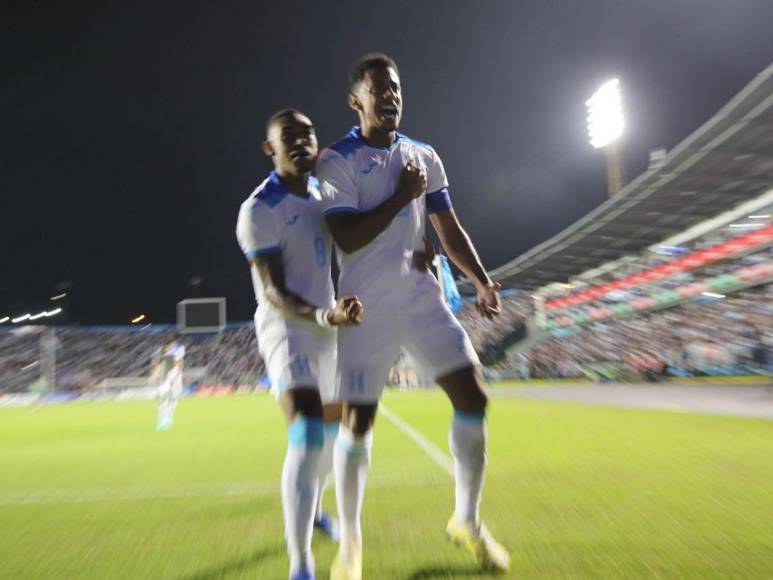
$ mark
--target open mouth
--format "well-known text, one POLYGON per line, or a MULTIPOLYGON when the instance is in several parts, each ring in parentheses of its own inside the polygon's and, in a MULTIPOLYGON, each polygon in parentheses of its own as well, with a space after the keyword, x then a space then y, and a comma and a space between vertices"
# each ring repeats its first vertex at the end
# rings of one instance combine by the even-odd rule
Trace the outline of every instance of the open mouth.
POLYGON ((396 121, 398 116, 398 110, 396 106, 392 105, 387 105, 379 109, 379 114, 382 119, 389 121, 396 121))

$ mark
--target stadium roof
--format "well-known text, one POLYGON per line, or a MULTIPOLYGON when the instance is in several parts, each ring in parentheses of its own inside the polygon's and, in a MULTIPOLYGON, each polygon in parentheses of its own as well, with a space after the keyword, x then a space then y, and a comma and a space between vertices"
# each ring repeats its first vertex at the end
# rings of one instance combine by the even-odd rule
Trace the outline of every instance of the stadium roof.
POLYGON ((554 282, 564 282, 581 273, 627 255, 638 253, 652 245, 761 195, 773 187, 773 64, 771 64, 712 118, 672 150, 658 166, 651 168, 627 185, 619 195, 610 199, 563 231, 492 272, 492 277, 506 287, 535 288, 554 282))

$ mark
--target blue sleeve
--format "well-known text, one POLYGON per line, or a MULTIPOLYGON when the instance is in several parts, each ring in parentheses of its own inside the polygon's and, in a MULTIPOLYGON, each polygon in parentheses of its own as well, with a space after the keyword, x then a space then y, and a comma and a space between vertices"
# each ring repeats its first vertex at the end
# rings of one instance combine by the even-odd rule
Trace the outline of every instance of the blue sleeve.
POLYGON ((451 209, 452 205, 447 187, 446 187, 434 192, 426 194, 426 207, 428 213, 434 213, 440 211, 451 209))

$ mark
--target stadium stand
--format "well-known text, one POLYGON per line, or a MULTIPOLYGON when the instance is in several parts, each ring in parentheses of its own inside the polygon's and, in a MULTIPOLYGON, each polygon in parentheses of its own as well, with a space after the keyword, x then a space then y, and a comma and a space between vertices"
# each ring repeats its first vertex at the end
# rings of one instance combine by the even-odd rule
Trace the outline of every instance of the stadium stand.
MULTIPOLYGON (((661 163, 654 165, 627 185, 621 193, 611 198, 564 230, 492 272, 493 278, 508 288, 535 289, 557 282, 567 283, 570 279, 615 261, 639 254, 647 248, 682 233, 764 195, 773 187, 773 63, 763 71, 713 117, 669 152, 661 163)), ((459 284, 462 291, 471 289, 470 283, 459 284)))
MULTIPOLYGON (((124 326, 102 327, 24 327, 0 331, 0 392, 19 392, 37 389, 41 391, 80 391, 98 388, 105 380, 120 377, 143 378, 149 376, 152 354, 168 339, 175 337, 174 327, 161 325, 145 329, 124 326), (55 337, 56 385, 41 385, 41 335, 53 331, 55 337)), ((257 354, 253 323, 230 323, 221 334, 193 335, 182 335, 177 338, 186 348, 186 369, 196 369, 200 381, 212 384, 258 384, 264 367, 257 354)))
POLYGON ((525 353, 516 353, 509 363, 523 378, 550 378, 583 377, 612 380, 645 377, 651 379, 662 376, 729 375, 763 373, 771 370, 771 349, 773 345, 773 284, 763 286, 722 298, 702 297, 680 306, 606 322, 595 322, 586 327, 577 327, 554 336, 525 353))

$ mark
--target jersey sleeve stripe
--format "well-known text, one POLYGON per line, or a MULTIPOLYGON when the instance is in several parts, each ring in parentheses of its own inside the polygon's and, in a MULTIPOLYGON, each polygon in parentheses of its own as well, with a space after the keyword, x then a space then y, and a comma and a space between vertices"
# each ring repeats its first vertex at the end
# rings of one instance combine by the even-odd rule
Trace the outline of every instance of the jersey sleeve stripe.
POLYGON ((244 253, 249 260, 254 257, 264 255, 273 252, 278 251, 281 249, 279 245, 272 246, 251 250, 244 253))
POLYGON ((357 208, 340 206, 341 207, 335 207, 329 208, 323 211, 323 215, 331 215, 341 213, 345 213, 350 214, 355 213, 359 213, 359 210, 357 208))

